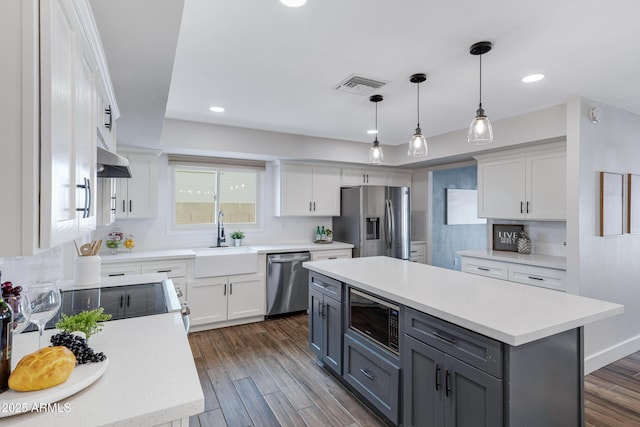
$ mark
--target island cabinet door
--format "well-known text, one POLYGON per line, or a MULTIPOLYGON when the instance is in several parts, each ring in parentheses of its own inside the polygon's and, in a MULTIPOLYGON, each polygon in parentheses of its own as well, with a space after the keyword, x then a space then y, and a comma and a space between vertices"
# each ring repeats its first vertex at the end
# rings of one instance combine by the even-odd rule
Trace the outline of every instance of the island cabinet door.
POLYGON ((445 372, 444 383, 445 405, 445 427, 498 427, 503 425, 503 403, 502 380, 498 379, 446 354, 445 357, 445 372))
POLYGON ((342 345, 343 341, 342 330, 342 303, 329 297, 324 296, 324 308, 323 317, 325 330, 324 331, 324 351, 322 355, 325 366, 329 367, 339 374, 342 375, 342 345))
POLYGON ((444 364, 444 353, 405 334, 403 351, 404 423, 405 427, 438 427, 444 425, 444 377, 445 373, 444 364))
POLYGON ((323 332, 324 330, 322 314, 323 308, 323 294, 319 291, 312 287, 309 287, 309 325, 308 329, 309 337, 309 346, 315 353, 318 360, 321 360, 322 356, 323 342, 323 332))

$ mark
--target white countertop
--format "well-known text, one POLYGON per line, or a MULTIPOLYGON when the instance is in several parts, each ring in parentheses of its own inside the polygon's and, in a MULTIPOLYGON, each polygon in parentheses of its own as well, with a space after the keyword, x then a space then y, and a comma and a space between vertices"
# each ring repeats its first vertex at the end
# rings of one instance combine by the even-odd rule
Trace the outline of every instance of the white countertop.
POLYGON ((513 346, 517 346, 622 313, 624 309, 621 305, 541 288, 505 281, 387 257, 368 257, 325 261, 306 262, 302 265, 308 269, 334 278, 401 304, 463 327, 513 346))
POLYGON ((538 254, 521 254, 517 252, 489 250, 474 250, 472 251, 457 251, 457 255, 462 256, 485 259, 509 262, 530 265, 557 269, 566 270, 566 258, 564 257, 538 254))
MULTIPOLYGON (((123 250, 115 255, 108 253, 101 253, 100 255, 102 264, 143 261, 176 259, 195 258, 196 254, 193 249, 165 249, 167 250, 145 251, 127 251, 123 250)), ((354 245, 335 241, 329 244, 316 244, 307 240, 306 242, 299 242, 265 245, 253 245, 241 246, 254 250, 259 254, 268 253, 279 253, 303 251, 317 251, 347 249, 352 249, 354 245)))
MULTIPOLYGON (((94 350, 104 352, 110 360, 106 372, 93 384, 78 393, 60 401, 60 408, 69 403, 69 411, 30 413, 21 414, 0 419, 0 426, 66 426, 88 426, 109 425, 152 426, 188 417, 204 411, 204 398, 180 313, 162 314, 107 322, 102 331, 91 337, 90 344, 94 350)), ((21 355, 37 350, 37 332, 19 334, 14 340, 14 355, 21 355)), ((47 342, 49 337, 56 330, 49 330, 45 332, 47 342)))

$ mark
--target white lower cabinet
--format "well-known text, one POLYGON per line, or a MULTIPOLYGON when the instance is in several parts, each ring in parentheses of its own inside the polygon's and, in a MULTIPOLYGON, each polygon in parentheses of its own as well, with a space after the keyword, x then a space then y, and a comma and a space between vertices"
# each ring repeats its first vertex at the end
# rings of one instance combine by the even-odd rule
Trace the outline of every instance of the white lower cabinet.
POLYGON ((418 241, 412 241, 410 244, 410 261, 420 263, 426 264, 426 242, 418 241))
POLYGON ((557 268, 552 268, 513 262, 499 261, 465 256, 461 256, 462 263, 461 270, 463 272, 484 276, 530 285, 552 289, 561 291, 565 291, 566 270, 557 268))
MULTIPOLYGON (((228 321, 250 318, 265 315, 265 299, 266 295, 264 275, 258 274, 232 276, 195 279, 187 283, 187 291, 189 306, 191 311, 190 318, 192 326, 199 326, 228 321)), ((212 327, 227 326, 226 324, 212 325, 212 327)))

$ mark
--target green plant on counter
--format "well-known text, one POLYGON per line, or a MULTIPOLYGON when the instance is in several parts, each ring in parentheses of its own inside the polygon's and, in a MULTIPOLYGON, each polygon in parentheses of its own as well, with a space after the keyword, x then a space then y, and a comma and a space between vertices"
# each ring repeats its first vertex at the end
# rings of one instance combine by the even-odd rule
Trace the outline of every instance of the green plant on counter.
POLYGON ((333 233, 331 229, 326 229, 325 231, 325 235, 328 237, 332 236, 332 232, 333 233))
POLYGON ((101 307, 94 310, 88 311, 84 311, 76 315, 68 316, 63 313, 61 320, 58 321, 55 326, 58 330, 72 333, 78 331, 84 333, 87 340, 89 340, 90 336, 102 330, 103 322, 110 320, 113 316, 109 314, 104 314, 104 309, 101 307))
POLYGON ((244 239, 245 235, 242 231, 235 231, 231 233, 231 238, 234 239, 244 239))

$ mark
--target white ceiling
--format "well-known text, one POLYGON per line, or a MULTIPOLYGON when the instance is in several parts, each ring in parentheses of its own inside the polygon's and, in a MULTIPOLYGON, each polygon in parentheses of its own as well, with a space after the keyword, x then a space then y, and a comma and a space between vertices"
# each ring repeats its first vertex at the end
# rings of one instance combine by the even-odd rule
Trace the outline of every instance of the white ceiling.
POLYGON ((352 141, 372 142, 366 131, 374 127, 374 106, 366 96, 335 91, 334 87, 349 75, 356 74, 390 82, 377 92, 386 98, 378 106, 379 139, 382 144, 406 144, 416 125, 416 85, 409 82, 411 73, 426 72, 429 80, 421 85, 421 126, 426 137, 466 128, 473 117, 478 103, 478 58, 467 53, 471 44, 485 39, 495 44, 492 51, 483 56, 483 106, 493 121, 567 102, 568 97, 580 95, 640 114, 640 57, 638 53, 640 4, 637 0, 540 0, 533 2, 506 0, 400 0, 311 0, 302 8, 286 8, 277 0, 185 0, 181 24, 178 10, 183 0, 91 0, 107 55, 124 123, 120 123, 119 138, 137 126, 135 118, 148 116, 152 110, 160 117, 170 77, 166 117, 352 141), (519 79, 530 73, 544 73, 547 77, 538 83, 524 84, 519 79), (136 87, 145 87, 145 93, 156 101, 148 103, 139 92, 131 93, 136 87), (207 111, 211 105, 223 106, 227 111, 218 114, 207 111), (165 82, 146 89, 155 77, 165 82))

